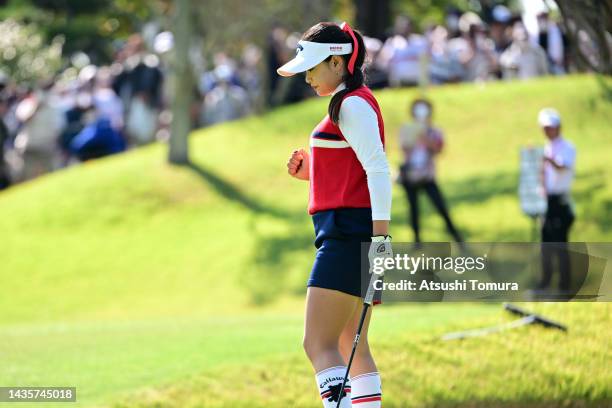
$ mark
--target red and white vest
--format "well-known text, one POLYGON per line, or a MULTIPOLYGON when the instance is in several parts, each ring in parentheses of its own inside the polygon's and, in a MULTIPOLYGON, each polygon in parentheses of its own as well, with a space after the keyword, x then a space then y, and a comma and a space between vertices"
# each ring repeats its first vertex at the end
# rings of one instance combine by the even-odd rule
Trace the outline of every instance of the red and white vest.
MULTIPOLYGON (((311 154, 309 174, 310 178, 310 191, 308 211, 311 215, 320 211, 342 208, 367 208, 371 206, 366 174, 354 151, 347 142, 339 127, 332 122, 330 117, 328 115, 315 127, 310 138, 310 150, 311 154)), ((385 143, 383 117, 378 104, 369 88, 363 86, 344 95, 344 99, 350 96, 359 96, 367 101, 377 114, 379 134, 371 137, 380 137, 384 148, 385 143)))

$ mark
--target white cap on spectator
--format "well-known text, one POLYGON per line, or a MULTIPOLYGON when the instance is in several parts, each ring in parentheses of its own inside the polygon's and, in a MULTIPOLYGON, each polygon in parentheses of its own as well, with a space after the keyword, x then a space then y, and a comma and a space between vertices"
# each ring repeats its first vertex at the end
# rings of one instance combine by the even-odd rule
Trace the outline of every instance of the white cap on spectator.
POLYGON ((352 53, 352 44, 346 43, 321 43, 306 41, 299 41, 297 47, 297 52, 295 57, 284 65, 277 69, 277 73, 282 76, 288 77, 308 70, 314 67, 323 61, 328 57, 332 55, 343 55, 352 53))
POLYGON ((541 127, 559 127, 561 124, 561 119, 559 113, 555 109, 551 108, 545 108, 540 111, 538 118, 538 122, 541 127))
POLYGON ((501 5, 498 5, 493 8, 492 15, 494 21, 501 23, 507 23, 511 20, 512 16, 512 12, 505 6, 501 5))
POLYGON ((155 36, 153 48, 155 52, 162 54, 167 52, 173 49, 174 45, 174 40, 173 33, 169 31, 165 31, 160 33, 155 36))
POLYGON ((474 12, 466 12, 462 14, 459 20, 459 28, 461 32, 466 33, 470 31, 470 27, 474 25, 479 27, 483 25, 482 19, 474 12))

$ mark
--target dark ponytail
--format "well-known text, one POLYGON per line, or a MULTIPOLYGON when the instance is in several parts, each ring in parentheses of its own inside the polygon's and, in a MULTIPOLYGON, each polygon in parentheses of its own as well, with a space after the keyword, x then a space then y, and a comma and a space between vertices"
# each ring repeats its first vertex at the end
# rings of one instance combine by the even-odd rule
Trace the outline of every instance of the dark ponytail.
MULTIPOLYGON (((334 124, 338 124, 340 107, 343 99, 346 94, 359 88, 365 84, 365 74, 363 69, 366 53, 364 41, 361 34, 356 29, 354 32, 358 45, 357 55, 354 68, 353 75, 347 71, 343 78, 346 88, 336 93, 332 98, 328 107, 328 114, 334 124)), ((302 40, 320 43, 347 43, 354 44, 350 35, 342 30, 337 24, 328 22, 321 22, 312 27, 302 35, 302 40)), ((344 59, 347 69, 351 54, 340 56, 344 59)), ((325 60, 330 61, 331 56, 325 60)))

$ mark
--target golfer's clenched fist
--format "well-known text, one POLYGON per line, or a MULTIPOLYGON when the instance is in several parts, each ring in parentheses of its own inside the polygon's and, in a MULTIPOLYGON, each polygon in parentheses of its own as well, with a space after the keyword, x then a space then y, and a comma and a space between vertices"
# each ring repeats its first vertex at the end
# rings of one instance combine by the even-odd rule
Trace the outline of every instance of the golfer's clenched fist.
POLYGON ((292 176, 299 179, 304 180, 309 180, 309 154, 304 149, 300 149, 293 152, 287 163, 288 173, 292 176))

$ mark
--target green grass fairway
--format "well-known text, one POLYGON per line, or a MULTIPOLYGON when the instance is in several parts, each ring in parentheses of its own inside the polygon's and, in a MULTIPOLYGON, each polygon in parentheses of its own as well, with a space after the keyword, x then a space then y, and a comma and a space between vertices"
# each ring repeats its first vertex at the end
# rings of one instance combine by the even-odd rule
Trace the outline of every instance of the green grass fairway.
MULTIPOLYGON (((610 385, 612 378, 607 362, 612 358, 609 339, 612 308, 605 304, 541 304, 525 306, 570 324, 570 335, 533 326, 488 337, 444 342, 438 339, 445 331, 467 329, 509 321, 498 308, 481 308, 468 324, 465 305, 434 305, 381 311, 370 334, 376 339, 373 345, 383 380, 384 407, 517 407, 546 408, 569 407, 608 407, 611 400, 610 385), (406 320, 415 322, 406 326, 406 320)), ((293 352, 261 362, 254 361, 238 366, 228 366, 205 372, 178 384, 146 389, 115 404, 116 408, 177 407, 320 407, 312 371, 300 352, 293 352)))
MULTIPOLYGON (((307 146, 309 133, 325 112, 327 100, 315 99, 259 116, 195 132, 191 140, 193 166, 173 167, 165 163, 166 147, 158 145, 62 171, 0 193, 0 386, 70 385, 78 388, 79 403, 69 406, 168 407, 318 407, 312 372, 301 349, 304 286, 314 254, 312 224, 306 212, 307 184, 287 177, 285 163, 292 149, 307 146)), ((582 303, 525 305, 570 325, 568 334, 532 327, 463 342, 439 342, 444 332, 510 321, 498 304, 419 304, 378 307, 371 331, 371 342, 384 377, 385 407, 612 407, 611 305, 582 303)), ((540 108, 553 105, 562 113, 564 133, 578 148, 575 194, 577 220, 570 237, 575 241, 612 242, 612 176, 611 157, 612 98, 600 78, 581 76, 525 82, 440 87, 431 91, 438 125, 446 131, 447 147, 438 164, 441 184, 456 222, 470 241, 530 241, 531 221, 521 214, 517 199, 518 149, 523 145, 545 143, 535 119, 540 108)), ((389 155, 394 168, 398 164, 397 131, 417 90, 387 90, 377 93, 385 119, 389 155)), ((395 186, 392 231, 395 242, 411 240, 404 192, 395 186)), ((430 241, 447 240, 441 221, 423 199, 423 239, 430 241)))

